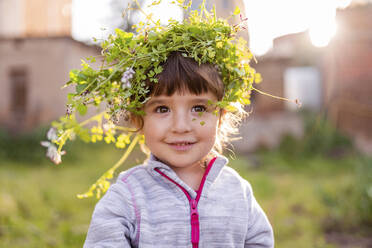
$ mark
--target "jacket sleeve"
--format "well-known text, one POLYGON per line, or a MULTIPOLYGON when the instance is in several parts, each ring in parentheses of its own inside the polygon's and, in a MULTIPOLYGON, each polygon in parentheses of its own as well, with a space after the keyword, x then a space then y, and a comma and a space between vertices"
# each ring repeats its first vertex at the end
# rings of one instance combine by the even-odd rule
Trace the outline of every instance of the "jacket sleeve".
POLYGON ((131 194, 127 184, 120 180, 113 184, 100 201, 97 203, 93 214, 84 245, 84 248, 102 248, 106 247, 115 248, 117 247, 126 248, 132 247, 135 236, 135 217, 131 194))
POLYGON ((267 217, 257 202, 255 198, 251 187, 247 181, 247 189, 248 211, 248 226, 245 241, 245 247, 254 248, 270 248, 274 247, 274 239, 272 226, 269 222, 267 217))

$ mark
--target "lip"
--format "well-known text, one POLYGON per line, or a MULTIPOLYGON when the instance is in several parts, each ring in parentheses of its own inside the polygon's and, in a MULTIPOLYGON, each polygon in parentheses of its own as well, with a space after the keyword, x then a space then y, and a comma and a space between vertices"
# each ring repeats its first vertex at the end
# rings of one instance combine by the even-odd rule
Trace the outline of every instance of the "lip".
POLYGON ((185 151, 189 150, 194 146, 196 142, 192 142, 182 141, 180 142, 176 142, 166 143, 171 147, 173 147, 171 148, 177 151, 185 151))

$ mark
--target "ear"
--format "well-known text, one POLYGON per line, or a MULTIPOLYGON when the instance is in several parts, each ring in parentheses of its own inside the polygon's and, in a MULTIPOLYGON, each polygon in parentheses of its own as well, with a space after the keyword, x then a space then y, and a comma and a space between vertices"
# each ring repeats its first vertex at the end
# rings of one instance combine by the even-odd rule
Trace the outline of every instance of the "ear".
POLYGON ((137 116, 131 113, 129 119, 130 124, 135 128, 136 128, 138 133, 143 134, 143 119, 139 116, 137 116))
MULTIPOLYGON (((138 130, 138 132, 139 134, 144 135, 143 128, 142 128, 138 130)), ((138 128, 137 127, 137 129, 138 129, 138 128)))

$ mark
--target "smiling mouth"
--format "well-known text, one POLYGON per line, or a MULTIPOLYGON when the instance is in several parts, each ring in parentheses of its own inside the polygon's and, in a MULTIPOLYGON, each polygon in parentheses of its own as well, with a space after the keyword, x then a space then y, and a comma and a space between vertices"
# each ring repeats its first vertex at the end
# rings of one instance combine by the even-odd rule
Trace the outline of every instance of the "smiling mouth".
POLYGON ((170 145, 174 150, 179 151, 186 151, 192 148, 192 146, 197 142, 177 142, 173 143, 168 143, 168 145, 170 145))
POLYGON ((170 145, 179 146, 183 146, 195 144, 197 142, 176 142, 174 143, 169 143, 170 145))

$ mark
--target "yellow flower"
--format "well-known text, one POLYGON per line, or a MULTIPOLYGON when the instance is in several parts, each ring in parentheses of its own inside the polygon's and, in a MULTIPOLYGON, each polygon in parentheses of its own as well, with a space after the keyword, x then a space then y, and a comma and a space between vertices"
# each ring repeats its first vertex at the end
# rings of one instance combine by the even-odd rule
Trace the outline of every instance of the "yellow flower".
POLYGON ((115 147, 121 148, 125 148, 126 145, 130 143, 130 135, 122 134, 117 138, 117 141, 115 145, 117 146, 115 147))
POLYGON ((103 134, 103 131, 101 127, 95 126, 91 129, 91 131, 92 133, 97 134, 103 134))
POLYGON ((94 143, 96 143, 97 140, 100 141, 102 140, 103 136, 102 137, 103 132, 102 128, 98 126, 95 126, 91 128, 92 135, 91 137, 91 141, 94 143))
POLYGON ((112 133, 107 133, 105 138, 104 139, 107 144, 110 144, 111 142, 115 142, 115 138, 112 133))
POLYGON ((97 105, 101 103, 101 97, 100 96, 96 96, 94 99, 94 100, 97 105))
POLYGON ((257 84, 261 82, 262 82, 262 78, 260 73, 255 73, 254 80, 255 83, 257 84))
POLYGON ((145 136, 143 135, 141 135, 139 140, 139 144, 145 144, 145 136))

